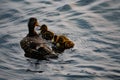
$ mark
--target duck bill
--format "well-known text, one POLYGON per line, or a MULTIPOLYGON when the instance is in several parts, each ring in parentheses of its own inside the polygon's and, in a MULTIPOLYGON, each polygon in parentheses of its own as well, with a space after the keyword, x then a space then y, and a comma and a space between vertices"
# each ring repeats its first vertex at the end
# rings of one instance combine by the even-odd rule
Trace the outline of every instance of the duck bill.
POLYGON ((37 30, 40 30, 40 26, 41 27, 37 21, 35 25, 37 28, 37 30))
POLYGON ((38 22, 36 22, 35 26, 40 26, 38 22))

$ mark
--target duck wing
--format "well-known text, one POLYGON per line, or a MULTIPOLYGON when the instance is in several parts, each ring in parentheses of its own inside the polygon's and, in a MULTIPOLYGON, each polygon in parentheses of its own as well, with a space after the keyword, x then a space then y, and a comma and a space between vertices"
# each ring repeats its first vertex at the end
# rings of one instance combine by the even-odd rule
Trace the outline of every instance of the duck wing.
POLYGON ((24 50, 26 58, 27 57, 38 59, 54 58, 58 57, 57 56, 47 45, 43 39, 39 37, 24 37, 26 38, 22 38, 24 39, 20 41, 21 48, 24 50))

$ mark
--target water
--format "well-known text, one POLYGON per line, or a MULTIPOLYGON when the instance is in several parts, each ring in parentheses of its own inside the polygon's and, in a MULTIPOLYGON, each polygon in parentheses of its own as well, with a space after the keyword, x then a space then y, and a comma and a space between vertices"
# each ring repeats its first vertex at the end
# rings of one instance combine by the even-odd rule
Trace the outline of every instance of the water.
POLYGON ((0 80, 120 80, 120 25, 120 0, 0 0, 0 56, 0 80), (66 50, 63 54, 59 56, 59 59, 55 60, 47 61, 43 61, 39 64, 35 66, 34 60, 30 60, 32 61, 32 63, 28 62, 24 56, 24 52, 23 51, 20 47, 19 42, 27 33, 27 23, 28 19, 32 16, 37 17, 37 18, 41 24, 46 24, 48 25, 50 30, 51 30, 57 34, 63 34, 70 38, 70 39, 74 41, 75 45, 75 47, 71 50, 66 50), (36 72, 36 70, 42 70, 45 72, 36 72), (26 70, 30 68, 30 69, 34 71, 28 71, 26 70))

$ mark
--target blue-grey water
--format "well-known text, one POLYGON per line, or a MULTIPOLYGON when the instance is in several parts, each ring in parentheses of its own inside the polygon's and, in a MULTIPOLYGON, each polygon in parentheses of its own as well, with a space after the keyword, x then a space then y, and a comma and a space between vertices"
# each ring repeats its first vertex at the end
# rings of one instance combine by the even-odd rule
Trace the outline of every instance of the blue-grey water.
POLYGON ((0 0, 0 80, 120 80, 120 0, 0 0), (36 17, 41 24, 47 24, 50 30, 56 33, 57 34, 61 34, 65 35, 71 39, 73 42, 74 40, 75 45, 73 49, 65 50, 63 54, 60 55, 58 59, 54 60, 46 61, 41 61, 38 65, 34 65, 36 61, 32 60, 28 62, 26 58, 24 57, 24 53, 19 44, 20 40, 28 33, 27 26, 27 22, 30 17, 36 17), (40 70, 44 71, 42 73, 36 72, 40 70), (27 71, 28 69, 33 70, 31 71, 27 71))

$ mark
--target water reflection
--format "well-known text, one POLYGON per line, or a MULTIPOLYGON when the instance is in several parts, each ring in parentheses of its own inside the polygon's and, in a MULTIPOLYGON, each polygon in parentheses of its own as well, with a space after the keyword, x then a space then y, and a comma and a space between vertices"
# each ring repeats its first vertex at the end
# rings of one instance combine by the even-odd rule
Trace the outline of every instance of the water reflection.
POLYGON ((120 18, 119 5, 120 1, 118 0, 99 0, 101 1, 93 0, 53 0, 49 1, 39 0, 32 1, 24 0, 11 0, 9 1, 1 0, 0 9, 1 10, 0 17, 0 25, 1 23, 0 30, 0 66, 0 79, 3 80, 15 80, 19 79, 26 80, 37 80, 35 79, 50 80, 80 80, 78 79, 85 80, 100 80, 98 79, 107 80, 119 80, 119 76, 120 70, 119 71, 120 64, 119 66, 120 60, 119 62, 120 56, 119 52, 120 46, 120 30, 119 26, 120 18), (32 16, 36 16, 41 24, 46 24, 48 25, 50 30, 51 30, 57 34, 64 34, 72 40, 74 41, 75 45, 72 52, 72 50, 65 50, 63 54, 59 56, 59 59, 47 61, 43 61, 43 63, 42 64, 40 60, 40 64, 35 65, 34 60, 30 60, 33 61, 33 64, 29 63, 24 56, 24 53, 20 47, 19 42, 27 33, 27 20, 32 16), (33 71, 43 71, 44 72, 35 72, 33 71), (33 72, 29 71, 30 68, 33 72))

